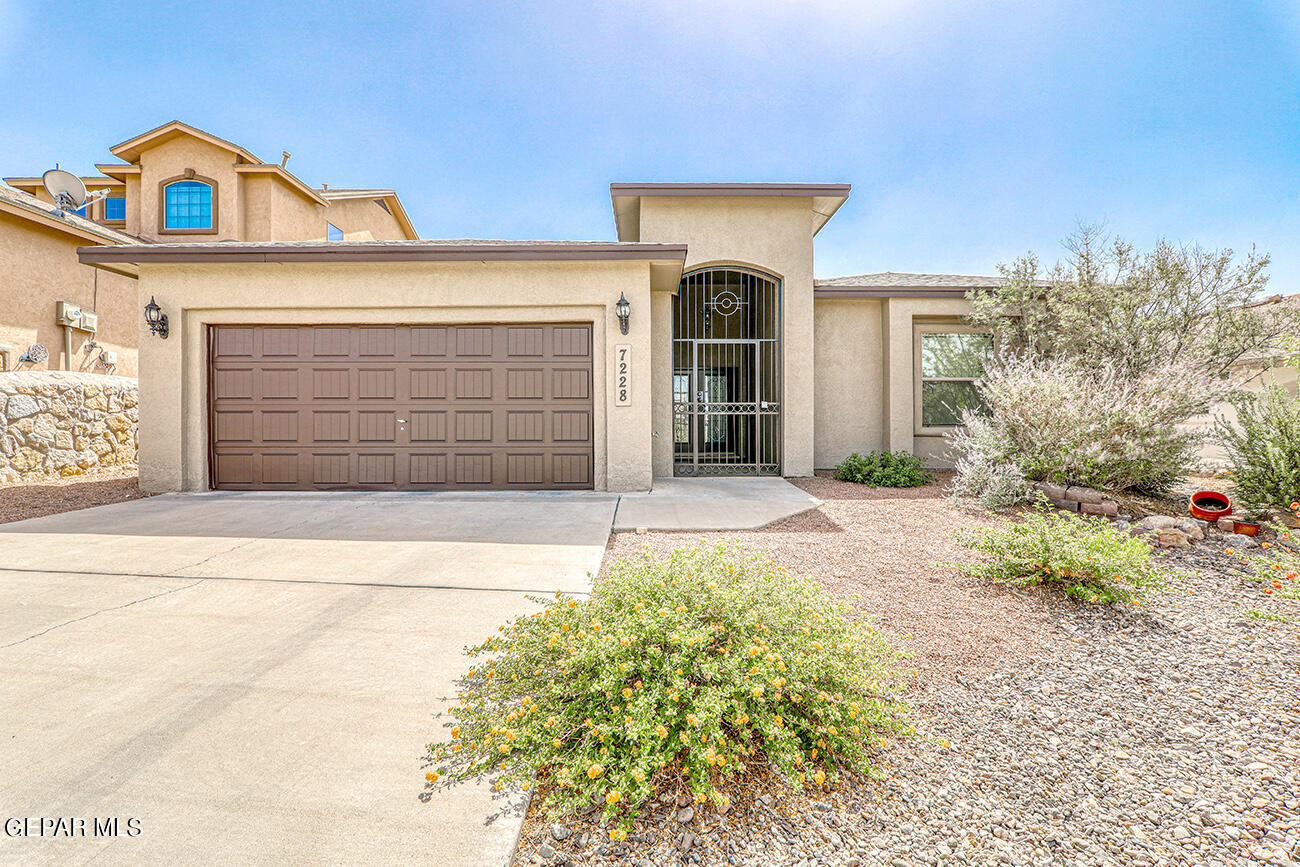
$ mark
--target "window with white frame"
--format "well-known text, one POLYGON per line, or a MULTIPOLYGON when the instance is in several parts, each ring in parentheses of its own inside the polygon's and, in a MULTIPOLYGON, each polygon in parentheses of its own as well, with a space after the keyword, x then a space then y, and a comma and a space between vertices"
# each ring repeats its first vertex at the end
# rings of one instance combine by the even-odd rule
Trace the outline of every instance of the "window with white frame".
POLYGON ((916 426, 920 431, 945 429, 960 425, 964 409, 982 411, 986 408, 976 383, 993 353, 994 341, 991 333, 962 325, 928 324, 915 326, 917 396, 916 401, 916 426))

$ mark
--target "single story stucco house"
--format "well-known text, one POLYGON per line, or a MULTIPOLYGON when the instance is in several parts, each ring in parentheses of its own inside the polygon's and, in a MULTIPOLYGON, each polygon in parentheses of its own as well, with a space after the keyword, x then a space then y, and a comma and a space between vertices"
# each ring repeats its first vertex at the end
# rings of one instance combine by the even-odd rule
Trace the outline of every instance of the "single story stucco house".
POLYGON ((140 479, 145 490, 260 489, 544 489, 647 490, 655 477, 678 475, 809 475, 859 450, 907 450, 939 466, 955 410, 971 400, 989 338, 962 324, 967 289, 999 283, 996 278, 886 273, 815 281, 814 237, 850 196, 848 184, 618 184, 610 185, 618 241, 582 242, 459 240, 161 243, 80 248, 81 262, 137 275, 140 309, 152 301, 169 323, 163 338, 140 318, 140 479))

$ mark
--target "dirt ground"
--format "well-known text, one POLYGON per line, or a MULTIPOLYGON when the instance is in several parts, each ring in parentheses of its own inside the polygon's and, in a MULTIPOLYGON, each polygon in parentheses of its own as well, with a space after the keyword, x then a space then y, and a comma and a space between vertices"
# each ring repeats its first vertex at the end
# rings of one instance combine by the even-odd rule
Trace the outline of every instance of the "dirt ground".
POLYGON ((133 470, 128 472, 102 473, 91 476, 77 476, 10 486, 0 486, 0 524, 141 498, 149 495, 139 490, 137 473, 133 470))

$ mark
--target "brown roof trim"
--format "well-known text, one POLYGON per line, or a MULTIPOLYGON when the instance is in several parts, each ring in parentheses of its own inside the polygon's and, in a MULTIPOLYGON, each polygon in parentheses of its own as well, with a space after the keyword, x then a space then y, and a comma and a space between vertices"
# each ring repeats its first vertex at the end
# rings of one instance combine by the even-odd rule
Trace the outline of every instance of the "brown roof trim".
POLYGON ((116 263, 147 264, 151 263, 322 262, 515 261, 667 260, 685 262, 686 245, 660 244, 632 244, 611 242, 561 243, 438 244, 413 242, 309 242, 283 244, 153 244, 110 247, 78 247, 79 260, 84 264, 105 265, 116 263))
POLYGON ((611 196, 771 196, 798 197, 847 197, 851 191, 851 184, 845 183, 819 184, 799 183, 610 183, 611 196))
POLYGON ((957 299, 964 298, 968 290, 988 287, 949 287, 915 286, 865 287, 838 286, 834 287, 814 287, 814 299, 873 299, 896 298, 940 298, 957 299))

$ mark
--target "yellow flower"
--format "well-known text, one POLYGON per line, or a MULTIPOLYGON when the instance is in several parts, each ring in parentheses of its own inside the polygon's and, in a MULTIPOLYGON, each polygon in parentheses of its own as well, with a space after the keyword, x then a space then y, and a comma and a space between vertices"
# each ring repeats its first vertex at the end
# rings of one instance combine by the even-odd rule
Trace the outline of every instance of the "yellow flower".
POLYGON ((625 687, 621 692, 621 694, 625 700, 631 698, 633 691, 630 687, 625 687))
POLYGON ((595 764, 587 769, 586 775, 591 779, 595 779, 601 776, 604 772, 604 767, 598 764, 595 764))
POLYGON ((757 685, 752 688, 751 692, 754 697, 761 697, 764 691, 762 685, 757 685))
POLYGON ((608 805, 612 805, 618 802, 621 798, 621 793, 617 790, 610 790, 605 797, 605 801, 608 805))
POLYGON ((427 772, 426 775, 426 780, 429 782, 436 782, 439 778, 439 774, 436 772, 427 772))
POLYGON ((669 734, 669 730, 661 724, 657 724, 654 730, 661 738, 665 737, 669 734))
POLYGON ((699 720, 697 716, 691 712, 686 715, 686 720, 690 725, 695 726, 699 726, 699 720))
POLYGON ((619 641, 622 646, 630 646, 631 642, 629 638, 625 637, 620 637, 619 641))
POLYGON ((557 737, 553 739, 553 747, 560 748, 564 745, 561 739, 557 737))
POLYGON ((735 718, 735 723, 740 726, 747 724, 750 718, 747 714, 741 714, 735 718))
POLYGON ((453 726, 451 730, 451 735, 453 739, 459 737, 460 731, 459 726, 453 726))
POLYGON ((820 786, 824 783, 826 779, 826 775, 824 771, 819 768, 813 776, 813 778, 817 785, 820 786))
POLYGON ((638 782, 644 782, 646 774, 641 769, 637 768, 631 771, 631 777, 638 782))
POLYGON ((618 828, 612 828, 609 833, 610 840, 613 842, 620 842, 626 839, 628 837, 626 830, 618 828))
POLYGON ((679 738, 682 744, 689 744, 689 738, 686 732, 683 731, 679 733, 679 738))

